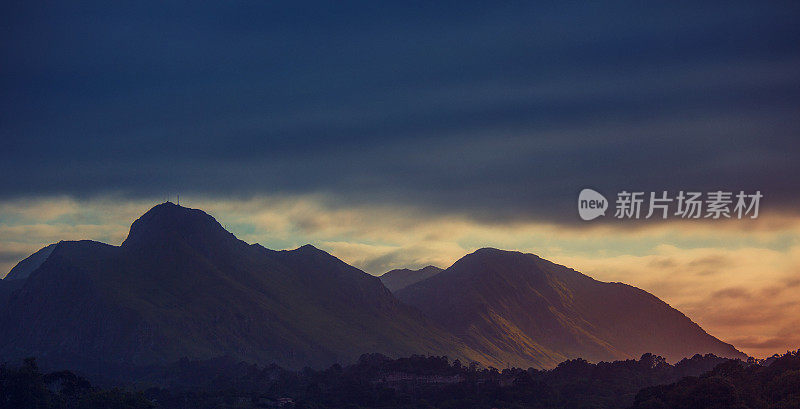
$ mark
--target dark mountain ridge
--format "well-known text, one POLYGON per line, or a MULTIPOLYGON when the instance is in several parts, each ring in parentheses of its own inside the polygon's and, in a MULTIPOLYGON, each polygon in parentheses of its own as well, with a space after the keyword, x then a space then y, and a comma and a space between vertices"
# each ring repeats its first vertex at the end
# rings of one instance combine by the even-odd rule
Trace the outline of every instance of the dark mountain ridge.
POLYGON ((77 364, 92 360, 141 365, 172 362, 181 358, 206 359, 224 355, 252 362, 277 363, 290 367, 352 361, 364 352, 381 351, 390 355, 419 353, 452 354, 475 359, 461 343, 410 307, 400 303, 377 279, 310 245, 289 251, 273 251, 237 239, 206 213, 167 203, 155 207, 133 223, 129 236, 119 247, 91 241, 59 242, 49 256, 11 296, 4 311, 0 312, 0 356, 7 358, 31 356, 77 364))
POLYGON ((684 315, 648 292, 625 284, 600 282, 569 268, 555 264, 531 254, 486 248, 467 255, 439 274, 398 291, 396 295, 403 301, 418 308, 475 349, 517 366, 551 367, 564 360, 579 357, 594 361, 634 358, 648 352, 664 356, 673 362, 698 353, 712 353, 722 357, 745 358, 743 353, 710 335, 684 315))
POLYGON ((701 352, 730 357, 744 357, 739 351, 711 336, 679 312, 645 291, 619 283, 603 283, 530 254, 481 248, 440 272, 428 267, 431 276, 393 293, 378 279, 309 244, 293 250, 275 251, 239 240, 203 211, 181 207, 168 202, 152 208, 132 224, 128 237, 119 247, 92 241, 63 241, 52 246, 27 279, 0 281, 0 329, 0 361, 37 355, 43 362, 62 367, 142 366, 168 364, 184 357, 203 360, 224 356, 253 363, 274 363, 291 368, 353 362, 362 353, 381 353, 392 357, 419 354, 445 355, 486 365, 549 368, 565 360, 581 357, 594 361, 634 358, 650 351, 674 360, 701 352))

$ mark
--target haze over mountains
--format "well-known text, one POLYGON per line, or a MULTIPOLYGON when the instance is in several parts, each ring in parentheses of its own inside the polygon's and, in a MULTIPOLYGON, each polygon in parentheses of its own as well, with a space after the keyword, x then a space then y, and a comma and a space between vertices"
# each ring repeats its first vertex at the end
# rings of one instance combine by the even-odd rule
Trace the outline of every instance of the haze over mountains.
POLYGON ((678 311, 640 289, 618 283, 604 283, 529 254, 489 249, 474 251, 444 271, 431 267, 415 271, 395 271, 378 279, 310 245, 287 251, 275 251, 240 241, 203 211, 181 207, 168 202, 154 207, 132 224, 128 237, 119 247, 91 241, 64 241, 43 249, 20 263, 0 285, 0 361, 31 356, 74 367, 101 362, 131 365, 165 364, 183 358, 202 359, 224 356, 262 364, 273 362, 291 368, 352 362, 362 353, 379 352, 387 355, 436 354, 495 366, 550 367, 566 359, 580 357, 594 361, 636 357, 648 351, 674 360, 701 352, 730 357, 745 357, 741 352, 711 336, 678 311))

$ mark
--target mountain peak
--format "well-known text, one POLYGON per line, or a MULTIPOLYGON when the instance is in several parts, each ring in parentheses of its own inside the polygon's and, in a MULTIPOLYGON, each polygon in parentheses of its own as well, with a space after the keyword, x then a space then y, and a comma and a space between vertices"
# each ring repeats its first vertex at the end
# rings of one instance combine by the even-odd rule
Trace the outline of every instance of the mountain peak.
POLYGON ((179 239, 190 243, 201 243, 210 244, 214 242, 233 240, 237 240, 234 235, 227 231, 216 219, 199 209, 193 209, 177 205, 171 202, 164 202, 152 208, 131 224, 129 235, 121 246, 127 248, 145 245, 159 245, 170 239, 179 239))
POLYGON ((524 253, 519 251, 511 250, 506 250, 490 247, 485 247, 474 251, 473 253, 468 254, 468 256, 525 256, 530 256, 539 257, 529 253, 524 253))
POLYGON ((322 255, 325 256, 334 257, 325 251, 318 248, 310 244, 306 244, 291 250, 284 250, 285 254, 290 254, 298 256, 315 257, 322 255))
POLYGON ((650 351, 674 360, 700 353, 713 353, 720 356, 741 357, 741 353, 731 346, 709 335, 684 315, 649 293, 631 286, 600 282, 569 268, 550 262, 532 254, 491 248, 483 248, 465 256, 437 275, 399 290, 395 294, 402 301, 418 308, 430 318, 467 341, 472 348, 483 351, 495 351, 516 365, 554 366, 558 362, 578 356, 594 361, 633 358, 650 351))
POLYGON ((496 249, 498 248, 485 247, 477 250, 459 259, 455 264, 460 266, 469 265, 486 265, 495 266, 499 264, 506 264, 510 263, 516 265, 521 263, 526 264, 534 263, 541 258, 534 254, 517 251, 496 249))
POLYGON ((198 209, 193 209, 178 205, 170 201, 167 201, 154 206, 143 215, 143 217, 149 215, 153 216, 154 215, 163 215, 170 214, 176 215, 180 213, 191 212, 199 212, 204 214, 206 213, 198 209))
POLYGON ((302 246, 301 246, 296 249, 297 251, 308 252, 316 252, 323 251, 310 244, 306 244, 302 246))

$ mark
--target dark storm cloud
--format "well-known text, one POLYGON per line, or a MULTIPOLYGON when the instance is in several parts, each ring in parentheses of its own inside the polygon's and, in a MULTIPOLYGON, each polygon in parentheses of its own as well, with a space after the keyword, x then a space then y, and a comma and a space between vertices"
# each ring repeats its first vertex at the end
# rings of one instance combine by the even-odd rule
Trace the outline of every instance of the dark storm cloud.
POLYGON ((798 199, 800 113, 800 12, 793 2, 635 5, 618 3, 596 5, 463 3, 456 7, 387 2, 284 6, 257 2, 183 3, 146 2, 43 6, 8 2, 3 5, 0 126, 0 194, 6 197, 55 194, 88 195, 113 191, 135 196, 180 192, 232 196, 260 194, 321 192, 344 204, 351 202, 397 202, 500 220, 527 218, 573 221, 576 192, 587 186, 612 194, 621 189, 651 191, 687 189, 763 190, 766 205, 786 207, 798 199))

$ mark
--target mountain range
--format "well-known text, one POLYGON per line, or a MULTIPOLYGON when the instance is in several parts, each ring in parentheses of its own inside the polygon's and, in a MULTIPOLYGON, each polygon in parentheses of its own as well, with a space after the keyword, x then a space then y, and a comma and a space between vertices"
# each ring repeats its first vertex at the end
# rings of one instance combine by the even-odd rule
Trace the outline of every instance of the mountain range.
POLYGON ((354 362, 363 353, 376 352, 391 356, 442 355, 499 367, 514 366, 548 368, 568 358, 582 357, 593 361, 629 358, 648 351, 673 360, 703 352, 729 357, 745 357, 740 351, 706 333, 688 318, 648 292, 620 283, 602 283, 575 271, 528 254, 486 248, 467 255, 445 270, 430 267, 416 271, 395 271, 378 279, 309 244, 293 250, 275 251, 237 239, 207 213, 166 202, 156 206, 135 221, 120 247, 92 241, 63 241, 43 249, 24 260, 0 284, 0 361, 30 356, 74 368, 105 363, 138 366, 169 363, 182 358, 203 359, 225 356, 256 363, 273 363, 292 368, 354 362))

